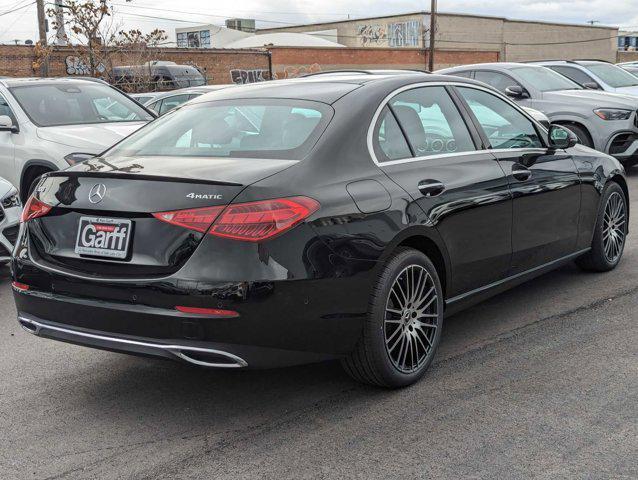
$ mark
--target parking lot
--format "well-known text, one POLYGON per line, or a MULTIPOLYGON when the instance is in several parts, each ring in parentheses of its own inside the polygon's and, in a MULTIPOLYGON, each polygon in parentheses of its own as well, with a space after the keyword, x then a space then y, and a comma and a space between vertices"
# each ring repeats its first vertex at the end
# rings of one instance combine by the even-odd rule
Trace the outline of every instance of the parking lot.
MULTIPOLYGON (((423 380, 412 387, 392 392, 356 385, 333 363, 268 371, 222 372, 98 351, 36 338, 22 331, 15 319, 8 268, 1 269, 0 368, 0 478, 398 478, 634 478, 638 477, 638 243, 638 222, 633 214, 625 256, 619 268, 608 274, 587 274, 570 265, 513 290, 447 320, 442 346, 433 366, 423 380)), ((629 177, 633 212, 638 209, 638 171, 629 177)))

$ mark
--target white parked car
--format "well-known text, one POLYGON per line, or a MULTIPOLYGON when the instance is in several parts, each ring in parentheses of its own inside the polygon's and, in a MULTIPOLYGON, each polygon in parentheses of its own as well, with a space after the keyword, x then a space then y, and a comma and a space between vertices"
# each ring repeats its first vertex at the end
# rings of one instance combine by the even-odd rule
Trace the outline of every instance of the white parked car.
POLYGON ((19 221, 22 208, 17 189, 5 179, 0 178, 0 264, 8 262, 19 231, 19 221))
POLYGON ((23 202, 31 191, 37 179, 46 172, 63 169, 100 153, 141 127, 154 118, 154 113, 135 102, 115 88, 102 81, 93 79, 45 78, 11 79, 0 79, 0 175, 18 188, 23 202))

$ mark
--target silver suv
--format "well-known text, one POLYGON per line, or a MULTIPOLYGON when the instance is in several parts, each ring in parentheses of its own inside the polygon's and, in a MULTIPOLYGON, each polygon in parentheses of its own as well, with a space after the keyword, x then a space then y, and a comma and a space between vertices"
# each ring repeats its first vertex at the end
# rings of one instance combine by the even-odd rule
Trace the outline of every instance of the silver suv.
POLYGON ((467 77, 481 81, 506 94, 522 106, 536 109, 547 115, 551 122, 566 126, 575 133, 582 144, 614 156, 626 166, 638 163, 638 97, 585 89, 562 75, 542 66, 516 63, 493 63, 468 65, 441 70, 437 73, 467 77))

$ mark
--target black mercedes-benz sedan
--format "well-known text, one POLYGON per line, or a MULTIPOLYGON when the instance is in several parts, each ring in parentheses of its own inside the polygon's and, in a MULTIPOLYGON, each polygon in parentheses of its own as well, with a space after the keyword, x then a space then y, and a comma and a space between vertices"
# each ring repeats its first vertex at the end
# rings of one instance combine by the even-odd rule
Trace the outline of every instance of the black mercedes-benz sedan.
POLYGON ((628 226, 628 193, 623 168, 614 158, 577 144, 574 134, 556 125, 546 129, 500 93, 470 79, 414 73, 356 72, 320 75, 224 90, 202 96, 139 130, 100 156, 64 171, 46 174, 25 207, 12 262, 13 286, 19 321, 25 330, 38 336, 120 352, 177 359, 197 365, 217 368, 270 367, 337 359, 356 380, 388 387, 406 386, 420 378, 431 363, 440 341, 444 316, 573 260, 586 270, 612 270, 621 260, 628 226))

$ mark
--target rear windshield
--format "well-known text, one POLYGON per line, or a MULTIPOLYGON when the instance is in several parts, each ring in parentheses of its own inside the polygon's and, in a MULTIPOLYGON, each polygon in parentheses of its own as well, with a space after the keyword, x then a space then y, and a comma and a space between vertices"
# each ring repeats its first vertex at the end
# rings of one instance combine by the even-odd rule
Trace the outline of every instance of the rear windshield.
POLYGON ((243 100, 216 101, 187 105, 164 116, 127 138, 105 154, 105 158, 119 156, 232 157, 298 159, 306 155, 320 136, 332 115, 332 109, 327 105, 315 102, 294 100, 243 100))
POLYGON ((10 89, 12 93, 32 121, 39 126, 52 126, 136 121, 149 121, 154 118, 145 110, 126 96, 109 86, 100 84, 75 84, 62 83, 58 84, 33 85, 14 87, 10 89))

